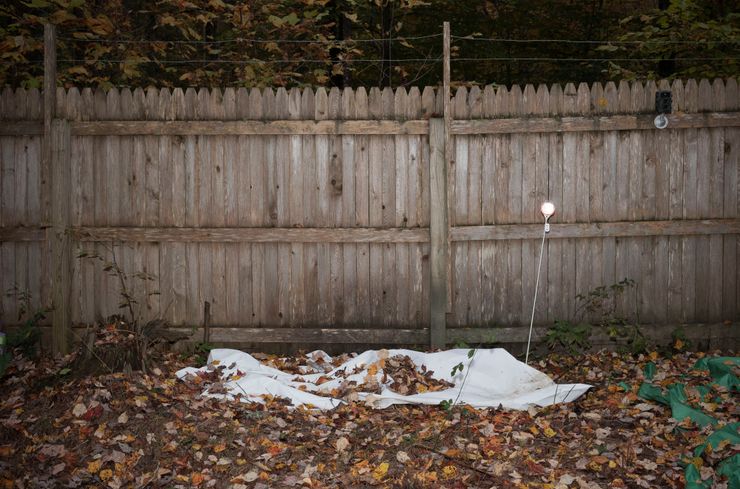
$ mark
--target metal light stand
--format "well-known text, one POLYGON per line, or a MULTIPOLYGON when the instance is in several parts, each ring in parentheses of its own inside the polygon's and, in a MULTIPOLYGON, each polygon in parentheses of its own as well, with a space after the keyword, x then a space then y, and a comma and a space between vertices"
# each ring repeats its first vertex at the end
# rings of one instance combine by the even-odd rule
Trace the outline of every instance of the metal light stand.
POLYGON ((537 271, 536 280, 533 303, 527 345, 525 359, 525 364, 528 364, 528 360, 533 329, 533 324, 536 306, 539 284, 542 261, 546 236, 550 231, 549 219, 554 213, 555 209, 554 205, 550 201, 542 203, 541 210, 545 220, 538 266, 537 271))

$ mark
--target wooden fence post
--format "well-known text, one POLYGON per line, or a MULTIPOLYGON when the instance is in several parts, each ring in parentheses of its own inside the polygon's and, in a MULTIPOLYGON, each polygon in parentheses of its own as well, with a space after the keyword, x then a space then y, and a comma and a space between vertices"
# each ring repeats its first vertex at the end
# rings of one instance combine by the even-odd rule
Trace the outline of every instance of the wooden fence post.
POLYGON ((71 177, 70 154, 70 126, 68 120, 54 119, 51 125, 51 200, 54 204, 51 217, 52 221, 50 240, 52 255, 52 343, 54 352, 60 354, 66 354, 69 350, 71 327, 71 309, 70 300, 72 267, 71 240, 68 230, 70 222, 70 199, 71 177))
POLYGON ((440 118, 431 118, 429 127, 430 159, 429 186, 430 192, 430 343, 432 348, 444 348, 446 341, 446 324, 448 273, 448 236, 447 195, 447 166, 445 158, 445 120, 440 118))
POLYGON ((49 182, 51 175, 51 129, 52 121, 55 116, 56 104, 56 81, 57 77, 56 62, 56 27, 51 24, 44 24, 44 70, 43 95, 44 137, 42 143, 42 161, 40 171, 41 222, 43 227, 49 224, 51 211, 49 182))

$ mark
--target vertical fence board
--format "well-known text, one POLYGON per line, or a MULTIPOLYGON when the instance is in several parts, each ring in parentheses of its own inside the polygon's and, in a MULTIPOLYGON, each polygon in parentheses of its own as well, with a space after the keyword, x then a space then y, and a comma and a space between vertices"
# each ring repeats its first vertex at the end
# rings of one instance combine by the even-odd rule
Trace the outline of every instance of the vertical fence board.
MULTIPOLYGON (((432 178, 434 150, 427 134, 395 134, 165 135, 130 135, 72 136, 70 143, 70 223, 75 226, 353 228, 427 228, 436 204, 430 184, 440 182, 432 178)), ((541 223, 539 205, 545 198, 556 202, 553 224, 738 218, 739 132, 735 127, 641 130, 455 135, 448 169, 449 219, 458 226, 541 223)), ((294 242, 246 243, 83 243, 74 246, 109 257, 112 250, 125 273, 145 271, 158 279, 141 285, 143 319, 161 316, 178 326, 201 325, 204 301, 210 301, 214 326, 397 326, 410 328, 447 322, 434 303, 440 274, 433 256, 440 248, 433 243, 308 243, 294 242)), ((638 289, 619 300, 617 313, 651 323, 736 320, 740 309, 737 235, 660 236, 548 239, 536 323, 545 325, 554 319, 574 319, 576 294, 629 277, 637 281, 638 289)), ((55 110, 69 121, 122 120, 420 120, 440 115, 444 100, 434 89, 310 90, 99 90, 57 89, 55 110)), ((672 82, 566 86, 459 89, 451 101, 455 120, 572 115, 651 114, 655 90, 672 89, 676 113, 733 112, 738 109, 736 80, 672 82)), ((442 263, 448 263, 451 304, 444 304, 450 326, 515 325, 528 321, 536 278, 539 240, 498 240, 453 242, 442 263)), ((41 224, 41 138, 34 135, 0 136, 0 225, 33 227, 41 224)), ((30 289, 35 305, 48 304, 51 297, 51 251, 46 243, 4 242, 0 244, 1 287, 30 289)), ((72 259, 71 320, 86 324, 119 311, 120 284, 95 261, 72 259)), ((39 90, 5 90, 0 95, 1 117, 8 120, 37 120, 42 116, 39 90)), ((0 305, 2 316, 17 314, 18 300, 3 296, 0 305)))

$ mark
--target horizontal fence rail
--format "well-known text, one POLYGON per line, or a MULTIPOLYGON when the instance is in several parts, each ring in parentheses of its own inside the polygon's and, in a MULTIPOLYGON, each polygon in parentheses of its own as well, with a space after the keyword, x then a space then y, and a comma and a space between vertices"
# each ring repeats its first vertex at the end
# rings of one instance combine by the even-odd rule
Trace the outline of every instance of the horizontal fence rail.
MULTIPOLYGON (((740 320, 740 191, 740 113, 735 79, 626 84, 460 88, 446 102, 440 89, 236 89, 56 90, 51 118, 38 89, 0 92, 0 286, 30 291, 34 308, 54 306, 55 341, 62 341, 72 325, 88 324, 119 311, 120 285, 94 260, 76 257, 81 252, 113 258, 132 277, 140 271, 157 278, 135 284, 143 320, 162 317, 183 333, 204 324, 204 301, 211 304, 214 341, 251 343, 423 344, 441 330, 445 341, 518 342, 526 338, 543 222, 538 208, 544 199, 555 202, 535 313, 536 339, 556 319, 578 320, 576 295, 629 278, 638 285, 616 301, 616 315, 637 316, 659 335, 678 325, 694 325, 691 334, 701 338, 701 327, 718 338, 740 320), (654 129, 654 93, 670 88, 674 103, 667 130, 654 129)), ((5 325, 16 321, 20 304, 16 296, 2 295, 0 313, 5 325)))

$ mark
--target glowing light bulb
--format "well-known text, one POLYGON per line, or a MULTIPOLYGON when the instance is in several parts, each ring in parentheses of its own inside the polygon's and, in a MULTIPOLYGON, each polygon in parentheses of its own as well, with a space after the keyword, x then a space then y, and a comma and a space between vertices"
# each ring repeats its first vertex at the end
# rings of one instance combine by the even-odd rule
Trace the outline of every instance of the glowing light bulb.
POLYGON ((541 208, 541 212, 544 216, 546 220, 547 219, 554 214, 555 210, 555 205, 551 202, 547 201, 542 204, 541 208))

